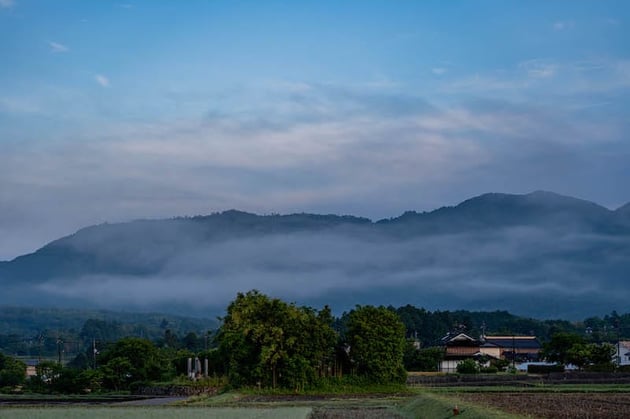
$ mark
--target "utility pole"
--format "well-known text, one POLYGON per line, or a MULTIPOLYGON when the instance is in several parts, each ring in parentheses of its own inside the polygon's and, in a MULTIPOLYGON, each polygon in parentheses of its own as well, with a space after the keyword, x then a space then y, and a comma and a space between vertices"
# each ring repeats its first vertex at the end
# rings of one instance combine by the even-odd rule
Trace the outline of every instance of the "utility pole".
POLYGON ((512 368, 514 372, 515 370, 515 360, 516 356, 515 341, 515 337, 516 336, 512 335, 512 368))
POLYGON ((41 363, 42 353, 42 346, 44 337, 43 333, 40 333, 38 337, 38 364, 41 363))
POLYGON ((62 354, 63 340, 59 337, 58 336, 56 344, 57 342, 58 361, 58 363, 61 367, 62 361, 62 354))
POLYGON ((92 350, 93 358, 93 367, 95 370, 97 366, 96 363, 96 356, 98 352, 96 348, 96 341, 94 337, 93 340, 93 346, 92 350))
POLYGON ((617 318, 616 321, 617 342, 617 366, 620 367, 622 358, 621 359, 620 342, 620 331, 621 327, 619 318, 617 318))

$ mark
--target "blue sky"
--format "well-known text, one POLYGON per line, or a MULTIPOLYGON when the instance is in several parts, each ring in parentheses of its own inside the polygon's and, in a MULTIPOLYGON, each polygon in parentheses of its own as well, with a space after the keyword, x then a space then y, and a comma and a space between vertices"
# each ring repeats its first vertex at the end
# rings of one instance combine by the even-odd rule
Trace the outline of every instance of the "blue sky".
POLYGON ((353 214, 375 218, 395 216, 408 209, 429 210, 490 191, 520 193, 543 189, 596 201, 612 209, 629 201, 630 167, 630 3, 623 1, 156 1, 113 2, 0 0, 0 260, 12 258, 86 225, 148 217, 203 214, 233 208, 261 213, 298 211, 353 214))

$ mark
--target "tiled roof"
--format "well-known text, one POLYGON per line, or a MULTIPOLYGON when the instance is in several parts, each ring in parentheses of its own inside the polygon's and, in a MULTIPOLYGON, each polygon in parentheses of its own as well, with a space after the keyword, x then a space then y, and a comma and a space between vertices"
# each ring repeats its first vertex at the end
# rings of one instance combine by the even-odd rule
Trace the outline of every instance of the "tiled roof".
POLYGON ((511 348, 513 347, 521 349, 540 349, 541 346, 539 342, 536 337, 528 336, 525 337, 521 336, 517 337, 505 336, 486 336, 485 339, 486 343, 490 343, 504 348, 511 348))

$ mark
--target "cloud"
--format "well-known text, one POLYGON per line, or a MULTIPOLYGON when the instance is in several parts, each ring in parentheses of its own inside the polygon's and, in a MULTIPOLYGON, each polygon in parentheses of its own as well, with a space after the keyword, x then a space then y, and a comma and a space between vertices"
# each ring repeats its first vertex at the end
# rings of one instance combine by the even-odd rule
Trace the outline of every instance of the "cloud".
POLYGON ((0 7, 3 8, 10 8, 14 6, 15 4, 14 0, 0 0, 0 7))
POLYGON ((56 42, 50 41, 49 40, 48 44, 50 48, 50 51, 54 53, 64 53, 69 51, 69 48, 65 45, 56 42))
POLYGON ((27 98, 19 97, 0 97, 0 112, 3 112, 17 114, 31 114, 40 113, 41 110, 38 104, 27 98))
POLYGON ((103 87, 108 87, 110 86, 110 82, 109 79, 105 76, 100 74, 96 74, 95 77, 94 76, 96 82, 103 87))
POLYGON ((447 69, 446 68, 436 67, 437 68, 432 68, 432 73, 436 75, 440 76, 446 73, 447 71, 447 69))
POLYGON ((557 64, 547 62, 538 59, 534 59, 519 63, 518 67, 522 70, 526 71, 528 77, 536 79, 542 79, 549 78, 553 77, 556 73, 558 68, 557 64))
POLYGON ((573 27, 574 26, 574 22, 570 21, 557 21, 552 24, 552 28, 557 31, 561 31, 569 29, 573 27))
MULTIPOLYGON (((545 312, 523 303, 534 297, 543 302, 578 298, 596 305, 610 304, 609 309, 623 301, 621 297, 611 299, 607 292, 623 288, 624 250, 630 246, 628 239, 612 236, 599 236, 570 232, 558 233, 557 226, 549 230, 537 227, 519 227, 453 234, 423 234, 404 239, 385 227, 334 231, 323 233, 311 232, 250 236, 224 240, 217 238, 204 244, 192 241, 182 246, 182 238, 191 238, 190 232, 181 232, 169 227, 167 232, 158 232, 150 241, 138 236, 121 242, 94 237, 95 247, 83 247, 82 251, 94 251, 98 260, 116 260, 142 270, 151 269, 146 275, 127 275, 95 274, 78 278, 44 282, 33 288, 46 293, 89 301, 94 304, 149 306, 168 303, 187 304, 193 307, 223 307, 239 292, 255 289, 287 299, 323 304, 341 296, 345 299, 345 306, 335 306, 337 310, 350 308, 370 293, 381 304, 420 304, 434 308, 478 307, 496 299, 502 300, 494 309, 519 307, 520 312, 543 317, 545 312), (583 261, 582 254, 594 255, 588 264, 583 261), (618 249, 603 255, 596 249, 618 249)), ((568 303, 562 309, 572 311, 568 303)), ((198 222, 198 228, 203 230, 203 223, 198 222)))
MULTIPOLYGON (((89 107, 111 111, 99 102, 96 106, 89 95, 54 91, 55 102, 22 101, 9 97, 0 105, 4 109, 42 109, 50 118, 70 121, 63 132, 45 132, 47 126, 28 127, 10 132, 3 126, 3 138, 36 139, 0 152, 0 202, 24 218, 19 222, 0 221, 0 235, 7 238, 4 243, 21 243, 12 253, 7 244, 0 259, 13 257, 26 250, 33 250, 52 239, 89 224, 146 217, 200 214, 234 208, 260 213, 279 212, 301 212, 348 213, 378 218, 395 216, 408 209, 428 210, 488 191, 524 192, 537 189, 546 189, 596 200, 604 204, 626 202, 629 198, 619 176, 626 171, 630 146, 623 139, 624 125, 617 119, 576 116, 565 108, 518 104, 505 100, 478 100, 438 107, 412 94, 307 83, 272 92, 263 107, 252 106, 244 111, 216 113, 199 119, 165 115, 160 121, 118 119, 118 123, 90 118, 89 107), (51 228, 25 229, 33 223, 51 223, 51 228), (73 120, 64 113, 68 108, 72 109, 73 120), (29 230, 30 248, 23 236, 29 230)), ((124 115, 131 110, 116 100, 114 111, 124 115)))

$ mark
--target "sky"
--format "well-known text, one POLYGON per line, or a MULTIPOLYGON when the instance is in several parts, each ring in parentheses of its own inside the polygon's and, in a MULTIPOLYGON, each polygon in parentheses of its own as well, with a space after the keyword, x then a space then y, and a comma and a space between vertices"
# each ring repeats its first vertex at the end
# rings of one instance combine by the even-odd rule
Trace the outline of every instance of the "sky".
POLYGON ((545 189, 590 200, 614 210, 630 200, 630 1, 488 1, 139 1, 121 2, 0 0, 0 260, 9 260, 87 225, 136 219, 205 214, 234 208, 261 214, 303 212, 349 214, 377 219, 396 216, 407 210, 430 210, 488 192, 524 193, 545 189))

